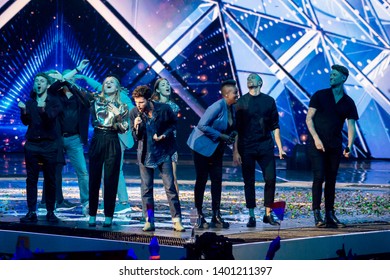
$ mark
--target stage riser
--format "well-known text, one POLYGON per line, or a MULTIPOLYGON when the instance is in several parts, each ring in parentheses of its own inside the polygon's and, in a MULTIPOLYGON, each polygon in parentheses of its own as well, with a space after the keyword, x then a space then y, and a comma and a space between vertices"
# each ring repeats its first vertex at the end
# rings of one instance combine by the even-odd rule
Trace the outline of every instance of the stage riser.
MULTIPOLYGON (((115 251, 119 251, 132 249, 138 258, 144 260, 148 259, 150 255, 148 244, 142 243, 125 242, 121 241, 89 238, 81 237, 65 236, 37 233, 13 231, 8 231, 0 230, 0 249, 0 253, 11 254, 15 252, 17 241, 20 236, 25 236, 29 238, 31 251, 33 251, 38 248, 43 249, 45 253, 66 252, 94 252, 115 251)), ((167 246, 160 246, 160 255, 162 259, 183 259, 186 255, 186 251, 183 247, 167 246)))
MULTIPOLYGON (((352 258, 360 259, 363 256, 385 254, 390 252, 390 231, 379 231, 381 232, 360 233, 354 234, 293 239, 281 241, 281 246, 275 255, 275 260, 305 260, 336 259, 341 258, 336 252, 344 247, 346 255, 352 249, 352 258)), ((39 234, 28 232, 6 231, 0 231, 0 240, 8 240, 0 243, 0 252, 10 254, 15 253, 15 246, 20 236, 27 236, 30 241, 30 248, 34 249, 38 248, 40 249, 45 248, 45 252, 89 252, 119 251, 132 249, 139 259, 149 259, 149 253, 148 244, 99 239, 78 237, 52 235, 48 234, 39 234)), ((233 245, 233 255, 236 260, 264 260, 270 244, 270 242, 257 242, 253 243, 249 243, 233 245)), ((161 246, 160 251, 161 259, 172 260, 177 260, 185 258, 186 254, 186 249, 182 247, 168 246, 161 246)))
MULTIPOLYGON (((336 252, 344 247, 346 256, 351 249, 352 255, 356 255, 355 258, 359 258, 359 256, 365 256, 390 253, 390 231, 379 231, 377 232, 370 232, 350 234, 345 235, 319 236, 312 238, 301 238, 297 239, 281 240, 281 246, 275 255, 275 260, 309 260, 332 259, 340 259, 336 252)), ((235 259, 246 260, 264 260, 271 242, 258 242, 256 243, 233 245, 233 254, 235 259)))

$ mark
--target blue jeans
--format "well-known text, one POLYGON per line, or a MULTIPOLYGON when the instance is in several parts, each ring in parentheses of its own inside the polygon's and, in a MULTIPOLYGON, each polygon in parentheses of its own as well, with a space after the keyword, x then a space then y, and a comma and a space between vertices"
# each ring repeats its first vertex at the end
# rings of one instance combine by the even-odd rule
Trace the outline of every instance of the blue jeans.
POLYGON ((78 134, 73 136, 63 138, 64 149, 75 171, 78 178, 79 189, 80 193, 80 202, 85 205, 89 202, 89 177, 87 169, 86 162, 84 154, 83 145, 78 134))
MULTIPOLYGON (((89 198, 89 177, 87 169, 86 162, 84 154, 83 145, 78 134, 68 137, 63 137, 63 148, 67 155, 75 171, 78 178, 78 182, 80 195, 80 201, 84 206, 88 204, 89 198)), ((62 179, 63 163, 57 163, 55 174, 56 178, 56 202, 61 204, 64 199, 62 188, 62 179)), ((46 202, 45 188, 43 188, 42 197, 42 203, 46 202)), ((45 187, 45 182, 43 184, 45 187)))
MULTIPOLYGON (((181 218, 181 209, 178 195, 174 184, 172 162, 170 158, 168 160, 162 163, 158 167, 159 171, 160 171, 167 198, 169 205, 171 216, 173 218, 181 218)), ((150 168, 146 167, 141 163, 139 163, 140 174, 141 178, 141 191, 143 212, 145 217, 148 217, 147 212, 147 208, 154 210, 153 183, 154 185, 154 168, 150 168)))

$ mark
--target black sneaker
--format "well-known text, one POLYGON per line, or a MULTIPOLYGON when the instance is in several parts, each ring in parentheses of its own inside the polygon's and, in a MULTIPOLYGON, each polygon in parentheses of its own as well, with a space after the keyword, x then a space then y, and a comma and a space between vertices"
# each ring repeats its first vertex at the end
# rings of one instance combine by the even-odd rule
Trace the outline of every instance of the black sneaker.
POLYGON ((25 217, 20 218, 20 222, 23 223, 36 223, 38 221, 37 216, 35 211, 28 211, 28 212, 25 216, 25 217))
POLYGON ((255 217, 249 217, 249 218, 248 222, 246 226, 249 227, 256 227, 256 221, 255 217))
POLYGON ((63 210, 69 210, 73 209, 77 207, 77 205, 72 203, 67 200, 64 199, 62 202, 56 205, 56 210, 60 211, 63 210))
POLYGON ((58 223, 59 221, 58 216, 57 218, 53 211, 48 211, 46 215, 46 220, 51 223, 58 223))

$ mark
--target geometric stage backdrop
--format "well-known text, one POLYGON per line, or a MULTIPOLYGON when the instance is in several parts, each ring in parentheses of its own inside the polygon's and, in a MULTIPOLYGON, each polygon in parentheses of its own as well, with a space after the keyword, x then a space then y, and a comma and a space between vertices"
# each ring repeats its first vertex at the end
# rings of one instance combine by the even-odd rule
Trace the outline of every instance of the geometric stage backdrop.
MULTIPOLYGON (((305 122, 310 97, 316 90, 329 87, 330 66, 335 63, 347 66, 351 73, 345 85, 346 90, 356 103, 360 119, 357 123, 357 135, 353 155, 360 158, 390 158, 390 68, 390 3, 386 0, 234 0, 227 1, 159 0, 60 0, 54 1, 0 0, 0 150, 6 152, 22 152, 26 127, 21 124, 17 102, 28 98, 35 73, 52 69, 62 70, 73 68, 85 57, 91 61, 83 74, 101 82, 108 73, 120 75, 122 84, 131 91, 139 84, 152 84, 160 76, 169 80, 175 93, 175 101, 180 107, 178 134, 179 153, 190 153, 185 141, 207 106, 220 99, 219 86, 222 81, 229 78, 237 79, 241 95, 246 94, 246 76, 253 71, 260 74, 264 82, 262 91, 275 99, 278 107, 283 145, 287 153, 291 153, 296 144, 305 144, 308 133, 305 122)), ((79 85, 89 88, 80 78, 79 85)))

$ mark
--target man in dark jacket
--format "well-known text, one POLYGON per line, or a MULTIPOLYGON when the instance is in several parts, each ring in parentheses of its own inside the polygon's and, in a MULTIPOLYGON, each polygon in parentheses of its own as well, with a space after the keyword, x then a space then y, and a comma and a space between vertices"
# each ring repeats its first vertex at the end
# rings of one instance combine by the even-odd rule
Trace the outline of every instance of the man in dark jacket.
MULTIPOLYGON (((88 60, 83 60, 76 68, 76 70, 64 70, 62 74, 57 71, 48 75, 56 80, 64 80, 61 87, 54 93, 58 96, 62 104, 63 110, 59 116, 60 132, 62 138, 60 139, 63 146, 63 150, 67 155, 77 175, 80 195, 80 201, 82 205, 84 215, 88 214, 89 190, 89 177, 84 152, 84 145, 88 145, 88 132, 90 113, 90 99, 92 94, 75 84, 74 74, 83 70, 88 65, 88 60)), ((62 188, 62 175, 63 167, 65 163, 63 154, 62 161, 58 162, 56 169, 56 210, 69 210, 77 206, 64 198, 62 188)), ((42 196, 42 204, 45 204, 45 190, 42 196)))
POLYGON ((176 150, 176 144, 174 134, 177 120, 175 115, 169 105, 151 101, 150 99, 152 92, 148 86, 138 86, 132 93, 136 106, 130 112, 130 127, 132 127, 134 140, 138 142, 137 156, 141 178, 141 188, 143 209, 146 221, 143 231, 154 231, 154 208, 153 187, 154 169, 157 168, 160 170, 168 201, 173 222, 173 230, 181 232, 185 230, 181 223, 181 211, 179 199, 174 183, 173 171, 171 157, 176 150))
MULTIPOLYGON (((35 223, 38 221, 36 212, 37 204, 37 188, 40 168, 42 168, 44 178, 46 182, 46 205, 47 213, 46 218, 48 222, 56 223, 60 220, 54 214, 56 188, 55 183, 55 170, 57 159, 59 141, 58 140, 59 136, 57 122, 57 116, 62 112, 62 107, 59 99, 54 95, 48 93, 49 85, 49 77, 44 73, 39 73, 35 76, 31 98, 25 103, 21 101, 17 104, 21 111, 21 122, 28 127, 26 134, 26 142, 24 147, 27 177, 26 182, 28 213, 19 220, 23 223, 35 223)), ((50 92, 55 90, 62 84, 58 81, 50 86, 50 92)))

